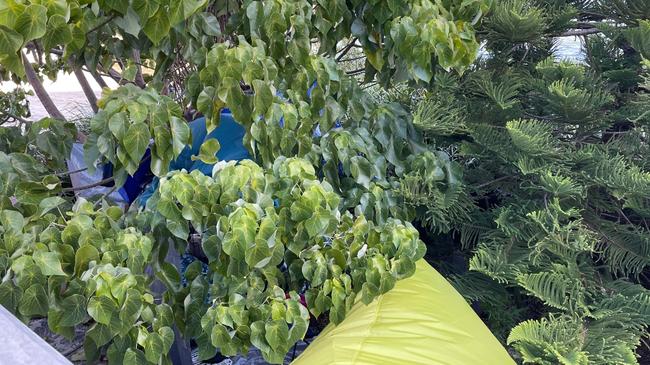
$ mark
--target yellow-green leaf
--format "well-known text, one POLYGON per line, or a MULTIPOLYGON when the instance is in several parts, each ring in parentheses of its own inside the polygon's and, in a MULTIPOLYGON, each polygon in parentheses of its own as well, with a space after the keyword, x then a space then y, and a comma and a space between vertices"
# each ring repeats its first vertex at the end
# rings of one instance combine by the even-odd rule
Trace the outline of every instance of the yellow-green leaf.
POLYGON ((24 11, 19 16, 16 21, 14 28, 20 33, 21 33, 25 42, 43 37, 46 33, 47 15, 47 8, 41 5, 33 4, 26 7, 24 11))
POLYGON ((48 276, 68 276, 62 269, 60 260, 58 254, 51 252, 41 251, 37 251, 33 254, 33 258, 35 262, 40 269, 43 275, 48 276))

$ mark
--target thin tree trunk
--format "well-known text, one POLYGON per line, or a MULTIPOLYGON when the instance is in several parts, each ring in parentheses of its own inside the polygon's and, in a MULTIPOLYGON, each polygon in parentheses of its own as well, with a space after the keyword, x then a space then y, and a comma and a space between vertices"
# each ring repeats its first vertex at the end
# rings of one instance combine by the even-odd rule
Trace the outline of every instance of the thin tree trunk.
POLYGON ((136 64, 137 72, 134 80, 136 85, 143 89, 147 86, 145 82, 142 74, 141 59, 140 51, 138 49, 134 49, 132 54, 133 54, 134 61, 136 64))
POLYGON ((102 89, 108 87, 108 85, 101 75, 98 74, 96 70, 90 71, 90 68, 89 71, 97 83, 102 89))
POLYGON ((111 77, 114 81, 120 85, 125 85, 130 83, 135 84, 135 82, 132 82, 122 77, 122 76, 119 72, 112 68, 108 68, 106 72, 107 72, 107 76, 111 77))
POLYGON ((26 77, 28 81, 34 90, 37 96, 45 109, 51 117, 56 119, 65 120, 65 118, 53 102, 37 75, 33 67, 27 58, 26 54, 22 51, 21 53, 23 64, 25 69, 26 77))
MULTIPOLYGON (((25 53, 21 51, 22 60, 27 80, 34 90, 41 103, 50 116, 53 118, 65 121, 66 119, 56 106, 47 92, 28 59, 25 53)), ((85 143, 86 137, 83 133, 79 132, 77 134, 77 138, 81 143, 85 143)))
POLYGON ((81 68, 76 65, 75 64, 72 58, 69 61, 70 66, 71 66, 76 77, 94 113, 98 113, 97 99, 95 94, 87 80, 81 68))

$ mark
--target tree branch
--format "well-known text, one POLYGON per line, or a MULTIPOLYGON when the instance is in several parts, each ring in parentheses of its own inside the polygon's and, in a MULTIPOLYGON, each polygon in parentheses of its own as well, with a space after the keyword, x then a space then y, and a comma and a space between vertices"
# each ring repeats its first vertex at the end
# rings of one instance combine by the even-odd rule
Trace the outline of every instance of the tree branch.
MULTIPOLYGON (((56 106, 47 92, 29 60, 23 51, 21 51, 21 56, 27 80, 34 90, 40 102, 51 117, 57 119, 65 121, 66 119, 56 106)), ((78 131, 77 136, 78 141, 85 144, 86 137, 82 132, 78 131)))
POLYGON ((72 175, 78 173, 84 172, 84 171, 88 170, 87 166, 86 168, 83 168, 76 170, 71 171, 67 171, 55 174, 57 176, 63 176, 72 175))
POLYGON ((476 186, 472 186, 476 189, 480 189, 490 185, 497 182, 505 180, 511 177, 512 176, 503 176, 493 180, 480 184, 476 186))
POLYGON ((336 58, 337 63, 339 61, 346 55, 355 44, 357 40, 357 39, 355 36, 343 49, 338 52, 337 51, 338 55, 336 58))
POLYGON ((86 34, 87 35, 97 30, 105 25, 111 21, 116 18, 116 15, 114 14, 96 26, 89 30, 86 34))
POLYGON ((94 113, 98 112, 97 98, 80 67, 75 64, 73 58, 70 58, 69 63, 72 68, 73 72, 79 83, 94 113))
POLYGON ((134 81, 136 85, 143 89, 146 87, 146 84, 143 77, 141 63, 141 57, 140 50, 138 49, 134 49, 132 53, 133 55, 133 59, 136 64, 136 75, 134 81))
POLYGON ((64 188, 60 191, 64 192, 73 192, 85 190, 103 185, 114 181, 114 177, 111 177, 104 179, 91 184, 86 185, 75 188, 76 187, 64 188))
POLYGON ((87 66, 87 69, 88 71, 102 89, 108 87, 107 83, 106 82, 96 70, 92 70, 92 72, 87 66))
POLYGON ((361 86, 361 89, 364 90, 365 90, 378 84, 378 82, 370 82, 366 84, 361 86))
MULTIPOLYGON (((8 118, 14 119, 14 120, 27 125, 31 124, 32 122, 21 117, 13 114, 11 113, 5 113, 5 116, 8 118)), ((9 119, 2 121, 0 121, 0 125, 2 125, 10 120, 7 120, 9 119)))
POLYGON ((96 209, 103 200, 117 190, 118 186, 116 185, 114 185, 111 189, 107 191, 94 203, 93 208, 95 208, 96 209))
POLYGON ((364 72, 365 72, 365 66, 364 68, 354 69, 356 70, 347 71, 346 74, 352 76, 360 74, 364 72))
POLYGON ((110 77, 120 85, 124 85, 130 83, 135 84, 135 82, 130 81, 122 77, 122 75, 117 71, 110 67, 107 71, 107 75, 110 77))
POLYGON ((576 29, 567 31, 557 36, 558 37, 559 37, 582 36, 601 33, 601 30, 594 28, 589 28, 585 29, 576 29))
POLYGON ((27 58, 23 50, 21 54, 27 80, 34 90, 38 98, 49 115, 53 118, 61 120, 66 120, 62 113, 58 109, 45 89, 41 81, 38 77, 32 65, 27 58))
POLYGON ((349 62, 358 60, 363 59, 364 59, 367 57, 364 55, 360 56, 354 57, 351 58, 345 59, 343 59, 336 62, 349 62))

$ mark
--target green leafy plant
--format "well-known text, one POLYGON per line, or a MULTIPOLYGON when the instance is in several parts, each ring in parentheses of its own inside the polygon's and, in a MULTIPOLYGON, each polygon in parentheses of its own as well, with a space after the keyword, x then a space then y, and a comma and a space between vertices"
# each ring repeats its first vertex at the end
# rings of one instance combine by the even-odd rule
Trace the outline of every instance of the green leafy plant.
POLYGON ((131 227, 124 229, 121 223, 122 209, 111 207, 96 211, 91 203, 80 199, 70 211, 71 216, 67 219, 55 213, 69 207, 64 199, 54 196, 40 201, 38 215, 26 215, 14 210, 2 209, 1 214, 3 246, 1 250, 3 279, 0 289, 2 293, 2 305, 24 319, 47 315, 50 330, 70 338, 74 337, 76 325, 86 322, 91 318, 94 322, 87 332, 84 344, 87 361, 94 361, 100 358, 100 348, 104 347, 109 361, 117 363, 128 363, 130 358, 156 363, 169 361, 166 355, 174 340, 174 317, 168 304, 157 304, 149 287, 152 279, 144 273, 144 268, 158 250, 150 238, 131 227))
POLYGON ((153 173, 159 176, 166 174, 171 161, 178 156, 190 141, 190 128, 184 120, 182 109, 169 96, 161 96, 154 90, 143 90, 131 84, 106 93, 99 103, 101 110, 91 119, 89 141, 84 147, 85 153, 84 157, 90 167, 101 156, 107 161, 112 163, 115 169, 114 176, 117 184, 121 184, 126 180, 127 174, 132 175, 137 170, 152 139, 151 156, 149 164, 153 173))
POLYGON ((413 273, 415 261, 424 256, 435 264, 479 310, 491 328, 522 362, 544 364, 635 364, 648 327, 649 201, 647 60, 648 1, 377 1, 243 0, 50 1, 0 0, 0 78, 29 83, 52 118, 31 122, 20 92, 1 95, 0 165, 0 302, 23 320, 47 315, 51 330, 70 337, 78 324, 89 324, 84 347, 88 363, 106 357, 110 363, 170 363, 167 353, 174 338, 194 339, 204 360, 219 352, 230 356, 256 346, 269 362, 279 363, 315 317, 339 324, 355 301, 370 302, 413 273), (72 197, 64 162, 76 137, 83 141, 90 171, 100 162, 111 162, 118 186, 143 163, 159 178, 159 188, 143 209, 125 214, 102 199, 90 202, 72 197), (208 132, 218 127, 225 107, 245 129, 244 143, 254 161, 218 162, 219 143, 208 139, 193 158, 215 166, 212 176, 168 169, 192 140, 184 116, 203 114, 208 132), (85 95, 95 111, 88 136, 81 135, 50 100, 41 79, 72 71, 82 86, 87 83, 85 69, 102 86, 104 75, 121 84, 116 90, 105 89, 100 101, 85 87, 85 95), (563 36, 583 36, 585 55, 582 63, 555 60, 553 42, 563 36), (169 250, 183 250, 198 244, 198 258, 182 275, 165 259, 169 250), (164 295, 153 293, 154 280, 162 284, 164 295))
MULTIPOLYGON (((181 239, 188 236, 189 223, 201 236, 201 243, 209 269, 206 276, 195 274, 188 276, 192 284, 175 295, 185 296, 184 305, 194 310, 186 315, 184 326, 194 337, 208 336, 208 341, 198 342, 209 348, 199 350, 212 355, 217 347, 225 356, 245 352, 251 344, 260 349, 267 361, 281 362, 291 346, 305 335, 310 313, 315 317, 327 312, 331 323, 340 323, 358 295, 364 303, 370 303, 376 296, 389 291, 397 280, 410 276, 415 271, 415 262, 424 255, 424 245, 418 238, 418 233, 410 224, 391 219, 385 223, 376 225, 361 215, 357 217, 338 211, 340 199, 329 184, 317 181, 312 165, 305 160, 279 158, 269 172, 249 161, 216 165, 213 179, 196 171, 191 173, 175 173, 161 181, 159 191, 149 206, 160 215, 161 224, 181 239), (306 306, 297 294, 305 289, 306 306)), ((178 288, 178 282, 168 286, 178 288)))
MULTIPOLYGON (((417 204, 404 206, 399 183, 411 167, 406 157, 427 152, 419 142, 408 112, 399 104, 373 101, 356 76, 390 85, 410 80, 424 85, 443 70, 463 72, 472 64, 478 47, 473 30, 489 7, 489 1, 442 2, 425 0, 412 2, 278 1, 36 1, 0 1, 0 58, 2 79, 29 83, 52 118, 1 129, 0 176, 0 252, 3 304, 23 319, 46 316, 51 330, 70 337, 78 324, 90 324, 84 346, 88 363, 107 357, 110 363, 169 363, 167 352, 177 335, 198 342, 201 357, 245 352, 251 345, 260 349, 267 360, 278 364, 292 345, 303 337, 311 319, 324 316, 339 324, 356 299, 367 303, 391 289, 396 281, 411 275, 425 248, 411 223, 417 204), (116 187, 145 163, 160 180, 159 188, 143 210, 122 215, 104 199, 91 202, 73 198, 64 164, 75 136, 84 141, 85 158, 90 172, 100 163, 111 163, 116 187), (212 177, 183 171, 169 172, 169 166, 192 140, 183 117, 197 111, 206 117, 208 132, 219 126, 219 117, 225 107, 245 129, 245 144, 254 160, 237 164, 219 162, 212 177), (60 71, 74 73, 94 111, 87 137, 74 129, 52 101, 41 79, 56 77, 60 71), (199 261, 189 266, 183 277, 165 258, 169 249, 184 250, 190 238, 198 236, 207 274, 203 275, 199 261), (353 47, 367 59, 361 71, 347 72, 337 63, 353 47), (116 90, 104 89, 102 99, 96 100, 83 69, 104 87, 104 75, 121 84, 116 90), (154 294, 151 287, 156 279, 167 289, 162 297, 154 294)), ((457 175, 444 154, 425 153, 425 161, 439 165, 445 177, 429 187, 430 193, 452 191, 457 175)), ((206 141, 195 158, 214 165, 220 146, 214 139, 206 141)))
MULTIPOLYGON (((540 364, 636 364, 644 353, 644 344, 650 319, 647 275, 650 262, 650 233, 648 229, 649 165, 643 156, 647 151, 647 90, 642 78, 623 78, 624 68, 640 75, 648 74, 638 54, 644 52, 643 32, 634 21, 629 28, 607 30, 586 39, 587 57, 583 63, 554 60, 547 37, 565 31, 567 26, 548 30, 542 26, 558 8, 574 14, 578 5, 560 1, 546 8, 533 1, 500 4, 485 21, 486 55, 474 71, 441 86, 434 86, 416 111, 416 127, 425 133, 427 144, 455 152, 451 157, 462 171, 463 178, 459 201, 469 198, 462 215, 447 215, 448 223, 441 232, 450 231, 448 241, 458 242, 453 255, 467 258, 469 269, 445 266, 458 289, 481 307, 481 312, 493 330, 517 351, 521 362, 540 364), (533 29, 507 27, 521 20, 533 29), (627 48, 627 55, 619 59, 617 53, 627 48)), ((634 17, 634 1, 614 4, 582 4, 577 10, 587 20, 589 11, 602 12, 607 5, 634 17)), ((414 196, 430 203, 434 212, 440 212, 437 195, 431 196, 424 189, 414 196)), ((622 16, 601 12, 603 18, 622 16)))
POLYGON ((27 117, 29 117, 29 109, 26 97, 27 93, 21 89, 16 89, 9 92, 0 92, 0 109, 2 117, 0 120, 0 125, 7 123, 15 123, 25 119, 27 117))

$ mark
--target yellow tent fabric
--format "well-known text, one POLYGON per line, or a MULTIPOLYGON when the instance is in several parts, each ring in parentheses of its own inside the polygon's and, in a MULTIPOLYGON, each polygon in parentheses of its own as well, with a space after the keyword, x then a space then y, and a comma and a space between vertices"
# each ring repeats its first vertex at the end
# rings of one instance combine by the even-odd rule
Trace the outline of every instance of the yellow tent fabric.
POLYGON ((342 323, 336 326, 330 324, 291 365, 322 365, 326 364, 347 365, 498 365, 516 364, 507 352, 457 291, 433 268, 423 260, 419 260, 415 274, 411 277, 398 282, 393 289, 367 306, 360 302, 355 304, 342 323))

